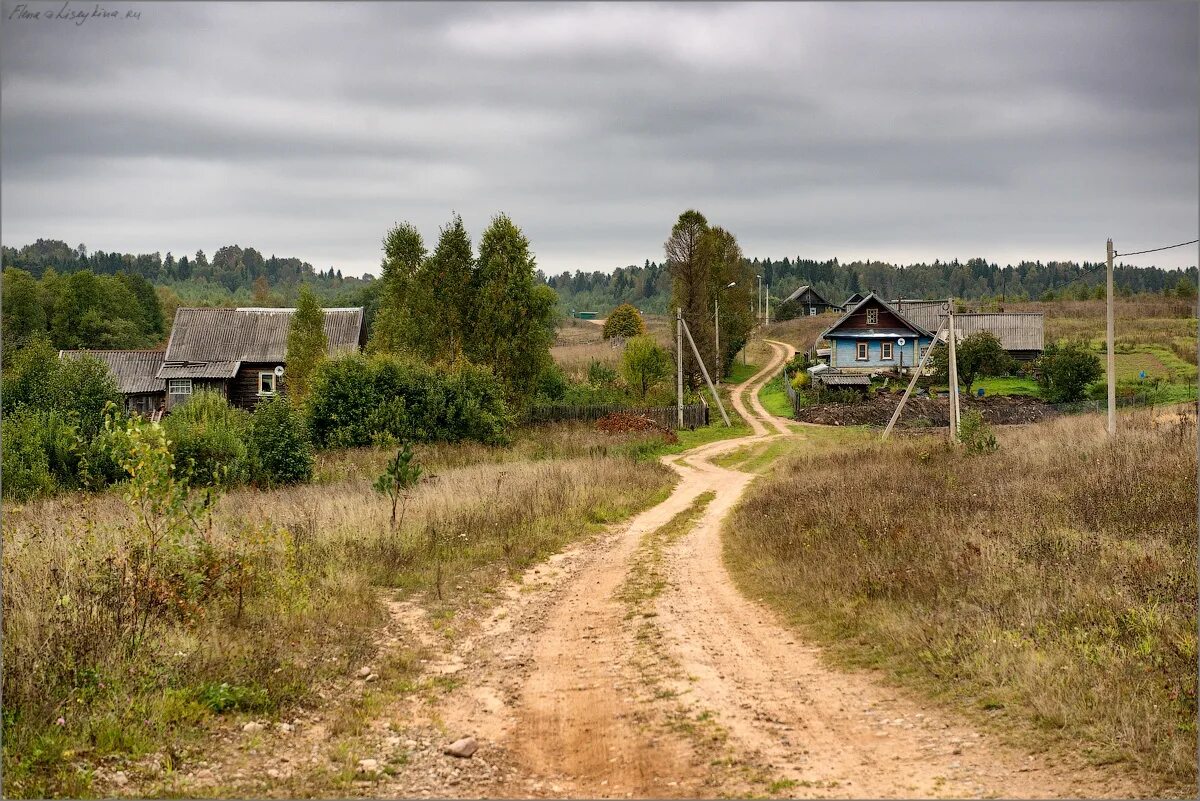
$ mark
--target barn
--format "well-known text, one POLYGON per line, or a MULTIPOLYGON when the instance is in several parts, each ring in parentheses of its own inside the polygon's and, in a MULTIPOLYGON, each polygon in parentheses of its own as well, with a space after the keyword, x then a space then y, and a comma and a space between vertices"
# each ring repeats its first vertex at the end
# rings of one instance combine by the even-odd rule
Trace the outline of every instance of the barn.
MULTIPOLYGON (((157 379, 165 384, 166 410, 189 399, 194 392, 206 389, 220 392, 235 406, 252 409, 260 400, 284 392, 282 375, 286 366, 287 343, 290 321, 296 309, 288 308, 179 308, 157 379)), ((330 357, 358 352, 364 344, 363 307, 324 309, 324 327, 330 357)))

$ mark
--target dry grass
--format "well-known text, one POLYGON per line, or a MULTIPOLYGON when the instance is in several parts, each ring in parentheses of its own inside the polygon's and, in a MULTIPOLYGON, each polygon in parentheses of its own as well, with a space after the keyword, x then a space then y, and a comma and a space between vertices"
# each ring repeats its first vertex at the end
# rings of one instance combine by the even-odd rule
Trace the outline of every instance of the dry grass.
POLYGON ((1098 762, 1126 761, 1164 791, 1195 793, 1196 786, 1197 464, 1195 419, 1154 421, 1145 413, 1122 416, 1123 433, 1114 445, 1106 441, 1100 416, 1077 417, 1003 432, 999 453, 971 457, 936 440, 918 439, 794 457, 753 489, 727 529, 727 555, 738 579, 754 597, 765 597, 830 645, 835 659, 882 667, 898 679, 974 708, 1010 732, 1039 741, 1058 741, 1098 762))
POLYGON ((799 352, 803 352, 814 346, 820 334, 831 326, 841 317, 840 313, 830 312, 814 316, 802 316, 787 321, 772 323, 763 329, 764 337, 785 342, 792 345, 799 352))
POLYGON ((398 531, 390 530, 390 504, 370 486, 387 454, 365 451, 322 457, 322 483, 268 492, 241 489, 221 499, 210 521, 203 521, 186 557, 197 562, 216 553, 238 568, 239 582, 224 585, 197 608, 161 616, 140 650, 131 654, 116 635, 109 600, 120 569, 131 557, 131 517, 119 495, 65 496, 4 510, 4 759, 6 796, 87 795, 91 768, 103 761, 174 752, 202 733, 221 711, 269 715, 309 700, 315 686, 368 660, 384 615, 377 588, 392 587, 437 608, 451 608, 570 541, 662 498, 674 477, 659 464, 612 455, 628 443, 565 426, 519 438, 510 449, 470 445, 425 447, 418 452, 434 477, 413 491, 398 531))
POLYGON ((554 360, 563 370, 569 378, 577 382, 586 380, 589 366, 594 360, 618 371, 623 349, 606 341, 592 344, 558 345, 551 348, 551 355, 554 360))

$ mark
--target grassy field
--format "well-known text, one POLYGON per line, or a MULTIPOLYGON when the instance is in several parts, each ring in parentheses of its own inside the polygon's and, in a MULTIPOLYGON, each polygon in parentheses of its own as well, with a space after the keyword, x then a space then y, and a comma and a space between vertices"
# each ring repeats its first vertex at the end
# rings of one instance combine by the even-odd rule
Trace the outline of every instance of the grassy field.
POLYGON ((791 418, 794 412, 791 400, 788 396, 784 384, 785 379, 782 371, 762 386, 759 392, 759 399, 765 409, 773 415, 785 418, 791 418))
POLYGON ((1146 777, 1148 792, 1196 793, 1196 429, 1194 419, 1171 421, 1142 412, 1123 414, 1120 440, 1106 441, 1102 416, 1087 415, 1001 432, 999 452, 973 457, 936 439, 919 438, 853 448, 809 448, 786 460, 754 486, 725 529, 727 561, 748 595, 764 599, 828 647, 831 658, 842 664, 882 669, 892 679, 947 701, 1019 741, 1074 749, 1097 763, 1123 762, 1146 777))
POLYGON ((509 574, 663 498, 676 477, 655 461, 632 459, 628 452, 652 437, 603 435, 586 426, 548 426, 519 434, 509 448, 440 445, 417 449, 428 476, 401 508, 399 525, 392 527, 390 503, 370 486, 390 453, 366 450, 322 455, 315 484, 266 492, 243 489, 221 498, 210 516, 186 524, 179 538, 164 540, 156 558, 168 567, 144 585, 135 580, 152 565, 144 557, 144 532, 120 494, 71 495, 5 509, 3 568, 4 791, 7 796, 89 796, 92 770, 100 763, 112 769, 154 753, 167 765, 233 716, 272 719, 314 701, 313 688, 370 660, 384 612, 379 591, 391 588, 442 615, 492 589, 509 574))

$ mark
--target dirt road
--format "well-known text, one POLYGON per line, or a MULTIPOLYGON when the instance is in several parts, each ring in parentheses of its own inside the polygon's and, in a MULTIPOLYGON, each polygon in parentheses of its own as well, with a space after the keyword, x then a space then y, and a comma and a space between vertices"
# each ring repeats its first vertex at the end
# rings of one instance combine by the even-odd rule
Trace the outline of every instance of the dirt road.
MULTIPOLYGON (((757 391, 794 352, 784 343, 770 343, 775 355, 759 373, 732 393, 732 405, 753 430, 751 436, 708 444, 665 460, 680 476, 669 498, 590 543, 565 551, 512 585, 484 619, 468 627, 426 670, 454 680, 453 688, 423 707, 401 699, 377 713, 356 753, 401 767, 353 782, 352 793, 365 796, 658 797, 767 795, 783 797, 1123 797, 1146 794, 1126 781, 1080 764, 1023 752, 906 693, 884 685, 870 675, 828 668, 815 648, 734 586, 723 563, 720 526, 754 476, 712 464, 713 457, 756 440, 785 436, 804 437, 804 428, 770 416, 757 400, 757 391), (475 757, 460 761, 441 755, 441 745, 461 735, 473 735, 481 746, 475 757)), ((395 603, 396 623, 432 642, 436 639, 418 607, 395 603)), ((287 794, 300 786, 276 781, 245 785, 260 793, 287 794)))

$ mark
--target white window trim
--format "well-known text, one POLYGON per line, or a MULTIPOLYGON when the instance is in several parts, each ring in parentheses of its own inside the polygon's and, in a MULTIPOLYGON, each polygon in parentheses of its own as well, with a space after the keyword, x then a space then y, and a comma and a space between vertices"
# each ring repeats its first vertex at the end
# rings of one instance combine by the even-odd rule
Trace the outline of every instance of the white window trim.
POLYGON ((276 375, 271 371, 260 371, 258 381, 258 395, 262 397, 275 396, 278 391, 276 375), (271 385, 272 389, 269 391, 263 391, 263 378, 268 376, 271 380, 271 385))
POLYGON ((193 394, 193 386, 192 379, 188 378, 177 378, 168 380, 168 394, 173 395, 189 395, 193 394))
POLYGON ((809 316, 816 316, 817 314, 817 310, 815 306, 810 306, 809 309, 809 316))
POLYGON ((864 342, 856 343, 856 361, 865 361, 869 360, 869 343, 864 342))
POLYGON ((866 310, 866 317, 867 325, 878 325, 878 308, 871 308, 866 310))
POLYGON ((894 360, 894 356, 893 343, 889 342, 880 342, 880 360, 894 360))

